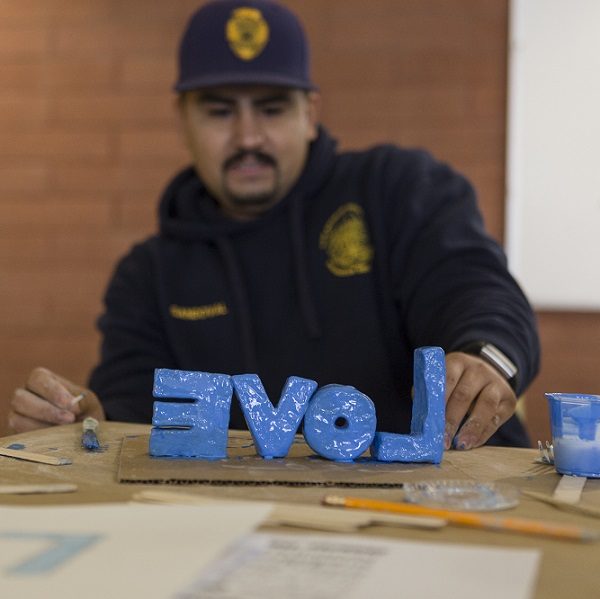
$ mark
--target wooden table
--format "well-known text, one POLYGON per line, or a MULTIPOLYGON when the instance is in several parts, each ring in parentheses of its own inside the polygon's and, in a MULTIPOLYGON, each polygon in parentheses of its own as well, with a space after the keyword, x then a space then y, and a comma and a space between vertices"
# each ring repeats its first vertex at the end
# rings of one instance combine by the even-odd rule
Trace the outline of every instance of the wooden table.
MULTIPOLYGON (((99 436, 105 450, 97 453, 84 451, 80 446, 81 424, 74 424, 1 438, 0 446, 6 447, 12 444, 22 444, 24 450, 71 458, 73 464, 64 466, 43 465, 0 456, 0 484, 55 482, 77 483, 78 489, 75 493, 48 495, 0 495, 0 505, 32 505, 75 504, 129 501, 135 493, 144 488, 158 488, 154 485, 118 483, 116 476, 122 440, 128 434, 148 434, 150 426, 119 423, 102 423, 99 436)), ((404 528, 373 527, 359 534, 434 542, 484 545, 511 548, 537 548, 543 552, 535 598, 548 599, 571 597, 581 599, 600 597, 600 543, 584 544, 527 536, 447 526, 435 531, 404 528)), ((509 482, 522 490, 533 490, 550 495, 560 478, 551 467, 536 462, 536 450, 485 447, 465 452, 446 452, 441 466, 427 465, 420 468, 435 469, 441 479, 459 470, 473 480, 509 482)), ((326 489, 315 487, 185 485, 184 487, 170 486, 169 491, 199 494, 203 496, 318 504, 325 493, 350 494, 348 489, 326 489)), ((555 522, 577 524, 600 531, 600 519, 564 511, 522 495, 519 505, 503 514, 555 522)), ((600 508, 600 479, 586 481, 581 504, 600 508)), ((352 494, 391 500, 402 500, 401 489, 353 489, 352 494)))

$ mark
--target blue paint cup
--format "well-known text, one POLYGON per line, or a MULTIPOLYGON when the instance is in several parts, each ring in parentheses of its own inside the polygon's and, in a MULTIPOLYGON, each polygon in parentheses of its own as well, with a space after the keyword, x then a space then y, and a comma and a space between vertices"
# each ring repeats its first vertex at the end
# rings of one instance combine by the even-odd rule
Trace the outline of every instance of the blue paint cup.
POLYGON ((545 395, 549 402, 555 467, 558 473, 589 477, 600 477, 600 395, 554 393, 546 393, 545 395))

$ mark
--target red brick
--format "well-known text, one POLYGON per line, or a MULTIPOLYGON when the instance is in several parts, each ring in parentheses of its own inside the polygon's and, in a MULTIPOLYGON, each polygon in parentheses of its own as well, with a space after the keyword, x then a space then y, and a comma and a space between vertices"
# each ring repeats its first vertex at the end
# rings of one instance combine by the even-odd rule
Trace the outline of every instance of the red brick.
POLYGON ((109 226, 111 221, 112 205, 112 199, 110 195, 93 194, 89 193, 73 196, 44 194, 32 195, 15 194, 10 200, 3 198, 0 202, 0 210, 3 215, 3 224, 7 226, 0 234, 0 238, 5 232, 18 230, 21 234, 24 229, 30 230, 37 225, 41 230, 53 232, 60 235, 60 231, 75 228, 88 230, 94 228, 101 229, 109 226))
POLYGON ((53 123, 64 125, 76 123, 84 123, 88 126, 103 129, 109 125, 120 126, 134 123, 155 126, 162 124, 175 126, 176 121, 173 109, 171 94, 166 89, 164 93, 151 95, 144 93, 134 94, 104 93, 92 93, 73 95, 58 95, 53 100, 51 116, 53 123))
POLYGON ((179 0, 175 3, 164 2, 160 1, 149 2, 146 0, 129 0, 126 2, 119 2, 116 8, 116 12, 120 20, 126 23, 155 23, 162 24, 169 23, 170 27, 175 27, 175 31, 178 32, 182 29, 189 15, 197 9, 202 4, 202 0, 179 0))
POLYGON ((30 161, 24 165, 14 165, 8 166, 4 164, 0 164, 0 192, 5 194, 31 192, 39 192, 45 190, 48 180, 48 170, 46 166, 42 164, 30 161))
POLYGON ((50 183, 53 189, 70 193, 82 192, 87 194, 92 190, 103 193, 112 192, 145 192, 154 198, 172 175, 172 168, 167 167, 163 164, 144 164, 139 165, 135 170, 123 165, 113 166, 82 166, 59 165, 52 170, 50 183))
POLYGON ((62 23, 80 19, 97 19, 102 17, 109 18, 113 10, 113 0, 2 0, 0 12, 3 22, 12 24, 37 22, 46 23, 51 19, 59 19, 62 23))
POLYGON ((37 127, 46 122, 48 115, 48 103, 45 97, 23 95, 12 93, 7 95, 0 89, 0 125, 3 131, 13 129, 17 129, 37 127))
POLYGON ((4 23, 14 24, 15 22, 36 21, 45 21, 49 15, 52 1, 46 0, 3 0, 0 9, 0 14, 4 23))
POLYGON ((92 22, 85 26, 58 25, 55 32, 56 40, 56 51, 58 56, 68 56, 76 53, 80 56, 114 56, 124 54, 143 56, 150 54, 155 54, 159 56, 174 55, 177 40, 179 33, 179 23, 157 23, 149 22, 144 24, 140 23, 122 22, 112 20, 98 23, 92 22))
POLYGON ((136 57, 125 56, 122 60, 120 71, 119 85, 121 89, 126 90, 149 91, 154 94, 163 96, 165 93, 170 91, 176 78, 176 66, 175 57, 167 54, 166 56, 136 57))
POLYGON ((1 72, 0 79, 4 90, 18 91, 19 93, 26 92, 38 91, 42 89, 45 73, 45 69, 38 61, 33 60, 26 62, 22 61, 17 63, 5 63, 0 65, 1 72))
POLYGON ((54 268, 58 262, 64 272, 72 273, 74 280, 78 279, 78 274, 90 270, 97 273, 102 273, 101 280, 106 281, 117 260, 126 253, 134 242, 143 235, 124 234, 121 230, 117 234, 109 230, 99 229, 92 233, 79 230, 68 232, 59 237, 49 232, 30 235, 25 239, 22 234, 3 234, 0 238, 0 263, 3 273, 35 272, 54 268))
POLYGON ((166 178, 163 186, 152 194, 133 192, 122 198, 120 205, 119 226, 125 230, 136 231, 147 235, 156 232, 158 225, 158 205, 160 193, 167 183, 166 178))
POLYGON ((101 298, 110 274, 112 267, 94 270, 84 268, 70 270, 61 265, 61 269, 49 268, 42 272, 33 271, 7 272, 3 277, 3 285, 0 291, 0 302, 6 324, 3 328, 8 332, 12 331, 35 337, 37 330, 78 330, 91 328, 101 310, 101 298))
POLYGON ((16 386, 23 385, 29 372, 35 366, 45 366, 79 383, 84 383, 87 379, 87 374, 97 359, 97 335, 91 327, 88 331, 63 331, 59 332, 55 330, 39 331, 33 343, 31 338, 15 334, 6 335, 6 341, 13 350, 5 363, 7 371, 15 374, 5 384, 10 385, 1 396, 8 397, 16 386))
POLYGON ((88 133, 73 133, 58 129, 40 129, 39 131, 31 132, 15 131, 4 135, 4 143, 0 145, 0 159, 45 159, 50 161, 58 159, 67 159, 71 162, 92 161, 106 162, 109 154, 110 139, 108 134, 100 132, 88 133))
POLYGON ((121 132, 118 137, 118 145, 119 157, 128 164, 148 160, 157 160, 175 164, 179 163, 183 164, 189 160, 189 154, 178 128, 170 127, 161 129, 128 129, 121 132))
POLYGON ((45 26, 41 25, 36 26, 28 25, 14 25, 9 28, 5 22, 0 25, 0 55, 3 60, 18 58, 29 58, 47 53, 50 49, 50 32, 45 26))
POLYGON ((71 59, 44 61, 44 81, 50 93, 57 93, 61 94, 82 91, 97 93, 105 93, 115 90, 117 83, 117 70, 116 61, 99 57, 91 57, 86 60, 77 58, 71 59))

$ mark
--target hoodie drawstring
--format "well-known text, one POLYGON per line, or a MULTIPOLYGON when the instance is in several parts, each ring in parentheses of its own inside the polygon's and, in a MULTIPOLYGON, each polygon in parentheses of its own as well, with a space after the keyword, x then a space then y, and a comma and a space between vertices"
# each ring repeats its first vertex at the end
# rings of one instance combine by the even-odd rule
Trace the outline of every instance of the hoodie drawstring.
POLYGON ((240 334, 240 339, 246 372, 253 373, 258 371, 258 364, 255 339, 249 307, 248 295, 232 245, 227 237, 219 237, 215 239, 216 245, 224 261, 226 273, 232 293, 233 300, 235 304, 235 308, 234 312, 238 319, 240 334))
POLYGON ((296 195, 291 200, 291 206, 289 212, 289 222, 292 245, 292 249, 295 266, 297 292, 299 297, 301 310, 308 330, 309 338, 314 339, 321 337, 321 331, 311 289, 307 263, 304 228, 303 223, 302 204, 300 196, 296 195))

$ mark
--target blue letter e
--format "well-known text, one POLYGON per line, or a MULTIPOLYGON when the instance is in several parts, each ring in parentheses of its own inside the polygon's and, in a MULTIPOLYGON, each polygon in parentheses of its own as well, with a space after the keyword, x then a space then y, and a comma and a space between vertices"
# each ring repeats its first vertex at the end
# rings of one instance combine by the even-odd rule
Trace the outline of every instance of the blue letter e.
POLYGON ((190 457, 208 459, 221 459, 227 457, 227 445, 232 389, 230 376, 221 374, 165 369, 155 369, 153 396, 194 400, 190 403, 154 402, 153 428, 150 435, 149 452, 150 456, 190 457))

